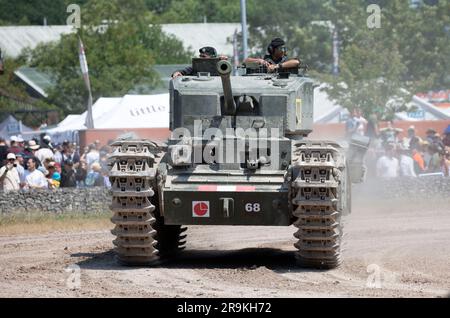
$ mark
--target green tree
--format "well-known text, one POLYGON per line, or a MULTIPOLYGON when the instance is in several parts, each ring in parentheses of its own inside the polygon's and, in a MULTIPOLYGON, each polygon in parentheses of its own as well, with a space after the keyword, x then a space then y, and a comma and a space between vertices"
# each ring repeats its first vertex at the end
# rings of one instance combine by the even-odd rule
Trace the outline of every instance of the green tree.
POLYGON ((87 94, 81 74, 78 56, 78 36, 82 37, 87 57, 94 100, 102 96, 121 96, 137 86, 153 87, 158 85, 159 81, 158 75, 153 71, 152 66, 156 63, 182 63, 188 60, 191 54, 183 49, 181 42, 162 33, 160 26, 154 23, 154 16, 150 13, 146 13, 145 1, 141 0, 101 0, 88 2, 82 9, 82 27, 77 34, 63 35, 60 42, 41 45, 34 50, 25 53, 31 65, 55 75, 57 85, 50 93, 49 101, 61 107, 65 112, 80 112, 85 109, 87 94))
POLYGON ((447 3, 442 2, 437 6, 431 6, 425 5, 419 8, 413 8, 405 1, 398 0, 380 1, 381 11, 381 28, 369 29, 366 24, 369 15, 366 11, 367 2, 356 0, 337 0, 331 8, 335 17, 334 22, 337 26, 341 40, 341 50, 340 73, 338 77, 327 75, 320 77, 329 84, 327 90, 332 98, 342 105, 350 109, 361 107, 365 114, 376 113, 381 117, 388 119, 393 117, 394 113, 406 109, 406 104, 412 94, 422 90, 437 89, 449 86, 447 75, 449 67, 450 46, 449 35, 444 27, 450 25, 448 18, 449 8, 447 3))
MULTIPOLYGON (((57 107, 44 101, 33 98, 29 96, 26 90, 26 87, 15 78, 14 71, 22 65, 26 61, 19 59, 14 60, 7 57, 4 61, 5 73, 0 76, 0 121, 7 117, 7 115, 15 112, 19 110, 25 111, 34 110, 42 111, 45 110, 53 110, 58 111, 57 107)), ((25 116, 23 114, 15 114, 16 118, 22 119, 25 125, 36 127, 42 123, 40 122, 36 122, 34 117, 25 116)))
POLYGON ((271 1, 249 0, 247 2, 248 19, 250 35, 250 46, 257 49, 252 54, 261 56, 266 53, 268 45, 273 38, 278 37, 283 37, 286 41, 290 56, 296 56, 307 62, 310 67, 323 72, 331 71, 332 53, 331 38, 331 33, 327 25, 313 22, 324 21, 329 20, 329 9, 326 5, 328 1, 323 0, 311 1, 286 0, 275 3, 271 1))
POLYGON ((162 23, 200 23, 206 21, 210 23, 219 22, 240 22, 240 1, 216 0, 171 0, 167 1, 157 0, 147 0, 146 3, 148 8, 153 12, 159 16, 159 21, 162 23))
MULTIPOLYGON (((17 0, 13 1, 9 0, 0 0, 0 24, 7 25, 24 25, 28 24, 37 25, 42 25, 46 19, 48 25, 62 25, 66 23, 67 15, 66 11, 69 4, 74 3, 72 0, 45 0, 33 1, 31 5, 29 0, 17 0)), ((76 3, 80 5, 84 4, 89 0, 77 0, 76 3)))
POLYGON ((406 68, 401 61, 401 57, 397 45, 387 46, 383 45, 379 37, 375 34, 368 34, 356 43, 350 44, 343 48, 341 53, 340 72, 339 76, 335 76, 328 74, 318 74, 318 77, 327 83, 326 90, 331 98, 347 109, 352 110, 356 108, 360 108, 366 116, 375 113, 381 118, 391 118, 395 112, 405 110, 405 104, 411 96, 405 90, 404 84, 401 80, 406 68))
POLYGON ((382 27, 390 41, 397 43, 402 57, 402 61, 407 69, 404 80, 410 87, 416 91, 446 89, 450 86, 450 80, 448 71, 450 67, 450 1, 439 1, 434 5, 423 5, 418 8, 412 8, 404 1, 396 0, 386 3, 384 10, 385 25, 382 27))
MULTIPOLYGON (((330 95, 339 103, 348 108, 361 107, 366 114, 375 112, 388 117, 403 107, 410 93, 449 87, 450 51, 450 1, 427 0, 420 6, 413 8, 407 0, 285 0, 276 2, 265 0, 247 0, 247 9, 250 34, 250 47, 256 48, 251 55, 263 55, 271 39, 280 36, 286 40, 290 56, 298 56, 310 66, 311 73, 327 83, 330 95), (340 44, 340 74, 336 77, 330 75, 332 70, 332 26, 338 29, 340 44), (367 5, 377 3, 382 9, 381 28, 372 30, 367 27, 367 5)), ((192 53, 183 50, 180 42, 163 34, 157 23, 203 23, 205 16, 208 22, 240 22, 240 1, 214 0, 162 0, 102 1, 86 0, 81 14, 86 27, 81 34, 86 46, 95 96, 121 94, 137 83, 154 86, 158 79, 151 70, 151 63, 186 63, 192 53), (95 27, 103 23, 108 19, 108 29, 102 33, 95 27)), ((59 81, 58 91, 52 94, 52 101, 64 105, 68 109, 82 109, 84 97, 77 93, 84 90, 75 53, 77 49, 77 38, 73 36, 64 36, 61 44, 48 45, 37 49, 32 58, 33 64, 56 71, 59 81)), ((26 18, 32 23, 41 23, 42 17, 47 15, 50 23, 57 15, 63 24, 66 17, 65 8, 69 0, 54 0, 51 10, 47 10, 48 0, 43 0, 31 7, 23 0, 12 3, 4 0, 0 0, 7 10, 0 12, 0 21, 19 21, 26 18), (5 16, 4 11, 14 12, 10 17, 5 16), (60 10, 64 11, 63 17, 59 17, 60 10)))
POLYGON ((397 111, 403 110, 412 93, 425 90, 448 88, 450 84, 448 72, 450 60, 450 1, 432 1, 417 8, 411 7, 409 1, 399 0, 330 0, 308 1, 288 0, 280 2, 275 5, 270 1, 248 0, 248 19, 250 27, 250 45, 261 49, 253 54, 264 54, 268 43, 272 38, 280 36, 286 39, 291 56, 298 56, 310 66, 313 74, 328 84, 327 91, 334 100, 351 110, 356 107, 362 108, 365 114, 376 113, 381 117, 389 118, 397 111), (337 27, 340 43, 340 73, 338 77, 331 76, 332 64, 332 26, 337 27), (367 26, 367 6, 373 3, 379 4, 382 10, 381 29, 370 30, 367 26))

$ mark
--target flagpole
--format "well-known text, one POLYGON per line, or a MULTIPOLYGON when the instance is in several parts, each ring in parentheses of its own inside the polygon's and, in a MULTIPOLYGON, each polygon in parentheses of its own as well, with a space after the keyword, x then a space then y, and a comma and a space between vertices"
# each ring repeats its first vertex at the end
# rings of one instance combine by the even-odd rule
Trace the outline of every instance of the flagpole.
POLYGON ((238 40, 238 30, 236 29, 233 36, 233 50, 234 68, 234 75, 236 76, 238 75, 239 59, 238 40))
POLYGON ((87 113, 85 122, 85 126, 89 129, 94 129, 94 123, 92 109, 93 102, 92 93, 89 76, 88 66, 83 44, 80 36, 79 38, 79 53, 80 65, 81 69, 88 93, 88 98, 87 113))
POLYGON ((88 106, 88 112, 86 120, 86 127, 89 129, 94 129, 94 123, 92 110, 93 100, 92 93, 90 89, 89 88, 88 106))
POLYGON ((243 46, 243 58, 244 60, 247 59, 248 55, 248 34, 247 25, 246 6, 246 0, 241 0, 241 22, 242 26, 243 46))

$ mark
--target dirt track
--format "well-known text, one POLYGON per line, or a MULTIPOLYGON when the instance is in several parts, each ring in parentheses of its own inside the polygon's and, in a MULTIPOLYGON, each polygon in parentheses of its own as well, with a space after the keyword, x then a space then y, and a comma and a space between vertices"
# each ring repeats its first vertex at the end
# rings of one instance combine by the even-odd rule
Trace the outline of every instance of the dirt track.
POLYGON ((294 228, 236 227, 191 227, 188 231, 188 246, 182 258, 175 263, 156 268, 122 268, 115 264, 111 241, 113 237, 108 230, 28 236, 0 237, 0 297, 236 297, 345 297, 349 296, 402 297, 444 297, 450 294, 450 202, 437 203, 432 200, 421 204, 404 202, 394 207, 391 203, 370 202, 365 206, 361 198, 354 202, 352 215, 346 218, 344 245, 344 263, 339 269, 327 271, 315 271, 298 269, 295 265, 292 245, 294 228), (76 263, 81 269, 80 288, 70 283, 71 275, 67 267, 76 263))

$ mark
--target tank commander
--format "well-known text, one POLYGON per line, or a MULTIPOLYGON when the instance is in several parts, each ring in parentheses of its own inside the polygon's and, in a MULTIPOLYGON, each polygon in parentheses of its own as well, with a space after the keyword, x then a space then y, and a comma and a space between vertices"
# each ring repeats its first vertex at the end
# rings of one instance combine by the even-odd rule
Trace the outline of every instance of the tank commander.
MULTIPOLYGON (((199 51, 199 57, 202 58, 218 58, 222 60, 226 60, 229 58, 225 56, 218 56, 216 49, 213 47, 206 46, 208 47, 202 47, 199 51)), ((194 75, 194 71, 191 65, 185 68, 186 69, 175 71, 172 75, 172 79, 174 79, 181 76, 190 76, 194 75)))
POLYGON ((267 67, 269 73, 273 73, 278 71, 281 69, 285 69, 298 68, 300 64, 300 59, 296 58, 289 59, 287 55, 287 50, 285 46, 285 41, 280 38, 275 38, 270 43, 267 50, 268 54, 263 57, 265 58, 247 58, 244 62, 244 64, 249 63, 256 63, 262 66, 267 67))

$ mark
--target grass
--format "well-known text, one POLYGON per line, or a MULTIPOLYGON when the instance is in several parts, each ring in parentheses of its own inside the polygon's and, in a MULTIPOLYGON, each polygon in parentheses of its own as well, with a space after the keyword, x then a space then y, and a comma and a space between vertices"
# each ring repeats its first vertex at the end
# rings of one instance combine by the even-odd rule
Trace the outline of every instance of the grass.
POLYGON ((27 213, 18 213, 6 215, 4 214, 0 214, 0 236, 5 236, 31 234, 42 234, 54 232, 62 232, 88 230, 106 230, 111 229, 113 225, 110 220, 112 213, 108 212, 92 213, 88 214, 80 213, 54 214, 38 212, 29 212, 27 213))

